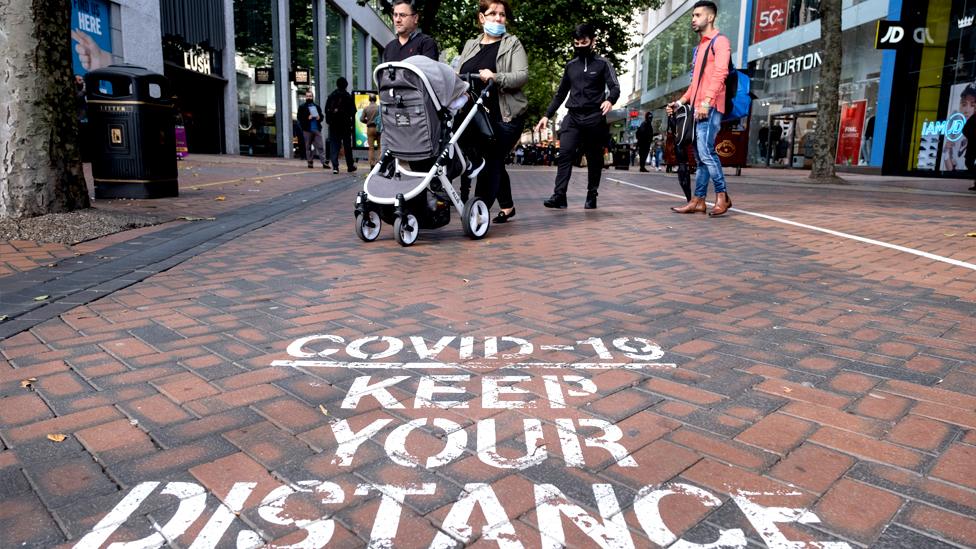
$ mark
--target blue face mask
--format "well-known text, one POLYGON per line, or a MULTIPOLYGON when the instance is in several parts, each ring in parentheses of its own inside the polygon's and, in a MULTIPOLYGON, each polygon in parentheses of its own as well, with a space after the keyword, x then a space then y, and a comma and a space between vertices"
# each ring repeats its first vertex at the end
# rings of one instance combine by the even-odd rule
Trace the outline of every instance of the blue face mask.
POLYGON ((484 32, 488 35, 494 37, 499 37, 504 35, 506 31, 506 27, 505 24, 494 22, 490 22, 486 21, 483 26, 484 32))

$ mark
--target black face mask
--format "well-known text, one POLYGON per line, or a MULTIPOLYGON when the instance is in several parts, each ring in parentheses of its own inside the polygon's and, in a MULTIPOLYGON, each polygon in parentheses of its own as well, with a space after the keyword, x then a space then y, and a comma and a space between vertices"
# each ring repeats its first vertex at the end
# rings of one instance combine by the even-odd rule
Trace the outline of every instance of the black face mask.
POLYGON ((310 104, 314 102, 313 101, 315 100, 311 99, 306 98, 306 103, 310 104))
POLYGON ((589 57, 593 55, 593 50, 592 46, 587 46, 583 47, 574 47, 575 55, 580 58, 589 57))

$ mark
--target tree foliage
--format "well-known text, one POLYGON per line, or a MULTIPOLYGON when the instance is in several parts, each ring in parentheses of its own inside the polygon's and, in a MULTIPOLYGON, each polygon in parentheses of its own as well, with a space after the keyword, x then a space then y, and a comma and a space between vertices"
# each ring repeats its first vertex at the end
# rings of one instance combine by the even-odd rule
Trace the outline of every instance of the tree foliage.
MULTIPOLYGON (((529 119, 539 119, 550 102, 559 83, 564 65, 572 55, 571 33, 576 24, 591 22, 598 29, 597 50, 611 61, 618 72, 622 72, 626 60, 622 57, 642 38, 631 30, 639 10, 659 7, 663 0, 510 0, 515 19, 507 23, 508 31, 518 37, 528 52, 530 81, 524 89, 529 101, 529 119)), ((459 2, 438 0, 422 0, 419 4, 422 29, 436 39, 441 49, 455 48, 459 51, 464 42, 479 35, 477 0, 464 0, 459 2)))

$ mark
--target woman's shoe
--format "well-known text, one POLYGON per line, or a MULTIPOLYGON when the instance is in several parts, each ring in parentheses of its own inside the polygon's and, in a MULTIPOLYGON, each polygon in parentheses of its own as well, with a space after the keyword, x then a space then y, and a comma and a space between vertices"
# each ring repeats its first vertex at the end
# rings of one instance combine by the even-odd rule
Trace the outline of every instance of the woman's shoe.
POLYGON ((513 207, 510 212, 506 214, 503 210, 499 211, 492 221, 492 223, 505 223, 509 219, 515 216, 517 211, 513 207))

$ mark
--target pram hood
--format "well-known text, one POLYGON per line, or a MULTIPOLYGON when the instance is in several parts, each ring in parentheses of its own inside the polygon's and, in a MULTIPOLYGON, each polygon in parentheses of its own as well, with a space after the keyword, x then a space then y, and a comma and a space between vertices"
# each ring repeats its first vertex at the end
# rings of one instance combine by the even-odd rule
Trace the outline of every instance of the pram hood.
POLYGON ((378 81, 378 73, 385 65, 402 66, 407 65, 423 75, 429 85, 429 90, 442 108, 451 105, 456 100, 464 95, 470 85, 463 81, 450 66, 421 55, 416 55, 408 58, 401 62, 391 62, 380 65, 375 69, 377 74, 374 78, 378 81))

